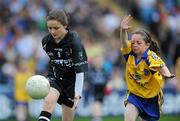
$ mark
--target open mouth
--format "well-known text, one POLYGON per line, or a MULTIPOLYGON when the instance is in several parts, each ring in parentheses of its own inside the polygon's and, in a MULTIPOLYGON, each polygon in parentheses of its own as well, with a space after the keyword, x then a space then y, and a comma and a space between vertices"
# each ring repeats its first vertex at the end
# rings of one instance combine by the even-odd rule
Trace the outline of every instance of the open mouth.
POLYGON ((133 48, 133 51, 137 51, 138 49, 137 48, 133 48))

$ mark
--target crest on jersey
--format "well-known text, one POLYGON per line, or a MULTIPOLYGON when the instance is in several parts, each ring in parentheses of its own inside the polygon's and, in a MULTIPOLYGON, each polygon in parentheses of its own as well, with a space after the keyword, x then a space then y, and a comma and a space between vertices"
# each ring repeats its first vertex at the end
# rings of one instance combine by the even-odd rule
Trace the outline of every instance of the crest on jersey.
POLYGON ((81 60, 83 60, 84 56, 83 58, 83 52, 82 51, 78 53, 78 58, 81 60))
POLYGON ((72 49, 65 48, 64 51, 64 52, 66 56, 70 56, 72 53, 72 49))
POLYGON ((158 60, 158 56, 154 53, 152 53, 151 56, 154 60, 158 60))
POLYGON ((150 73, 147 69, 144 69, 144 75, 148 76, 150 73))

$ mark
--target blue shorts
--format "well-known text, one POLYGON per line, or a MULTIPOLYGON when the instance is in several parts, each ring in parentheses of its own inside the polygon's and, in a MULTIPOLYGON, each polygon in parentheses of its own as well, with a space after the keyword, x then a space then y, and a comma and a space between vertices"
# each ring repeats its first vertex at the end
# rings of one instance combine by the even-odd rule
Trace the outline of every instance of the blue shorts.
POLYGON ((20 101, 16 102, 16 105, 27 106, 28 106, 28 102, 18 102, 20 101))
POLYGON ((129 94, 127 101, 128 99, 128 102, 134 105, 139 111, 139 116, 145 120, 150 121, 155 121, 159 120, 160 116, 160 111, 158 101, 158 96, 154 97, 155 98, 150 98, 148 99, 142 98, 131 93, 130 92, 130 96, 129 94))

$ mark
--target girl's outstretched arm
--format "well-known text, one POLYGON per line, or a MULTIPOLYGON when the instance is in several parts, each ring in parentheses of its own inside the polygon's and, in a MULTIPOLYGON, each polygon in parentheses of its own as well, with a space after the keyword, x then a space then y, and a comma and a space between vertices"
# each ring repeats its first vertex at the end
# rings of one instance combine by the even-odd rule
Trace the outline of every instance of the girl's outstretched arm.
POLYGON ((133 19, 131 15, 127 15, 129 16, 124 17, 121 22, 120 31, 120 48, 124 48, 127 47, 128 35, 127 30, 132 27, 129 25, 129 22, 133 19))
POLYGON ((176 76, 170 72, 166 65, 163 66, 163 67, 159 69, 160 74, 164 76, 166 78, 174 78, 176 76))

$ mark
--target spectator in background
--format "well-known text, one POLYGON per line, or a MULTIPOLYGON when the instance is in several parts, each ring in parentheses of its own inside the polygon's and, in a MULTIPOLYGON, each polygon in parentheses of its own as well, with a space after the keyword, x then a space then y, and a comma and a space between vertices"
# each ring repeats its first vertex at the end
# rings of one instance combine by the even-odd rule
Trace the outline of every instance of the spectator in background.
POLYGON ((34 70, 32 64, 29 64, 31 63, 27 61, 22 59, 23 58, 18 58, 16 62, 17 62, 17 70, 15 74, 14 81, 15 81, 14 84, 14 96, 16 103, 16 121, 30 121, 30 118, 28 108, 28 102, 30 101, 30 97, 29 97, 25 88, 26 86, 26 82, 31 75, 32 77, 34 70))
POLYGON ((108 82, 111 78, 112 74, 112 64, 106 61, 104 58, 103 53, 96 55, 93 59, 92 63, 90 65, 88 75, 88 80, 90 83, 94 98, 94 102, 91 104, 91 108, 92 114, 91 112, 92 120, 93 121, 102 121, 102 107, 103 101, 105 94, 105 93, 109 93, 106 87, 108 82))

